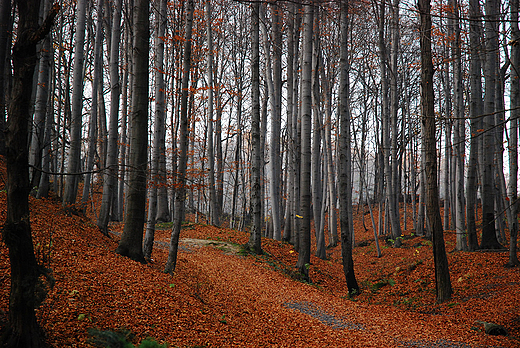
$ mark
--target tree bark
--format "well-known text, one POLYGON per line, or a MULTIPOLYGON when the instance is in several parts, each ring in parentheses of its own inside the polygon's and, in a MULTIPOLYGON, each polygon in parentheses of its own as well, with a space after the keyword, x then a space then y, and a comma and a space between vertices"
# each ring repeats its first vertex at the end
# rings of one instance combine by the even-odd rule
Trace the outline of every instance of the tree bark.
POLYGON ((92 100, 89 125, 89 136, 87 157, 86 164, 86 169, 87 173, 85 176, 83 191, 81 202, 82 209, 85 209, 87 203, 90 196, 90 190, 92 177, 92 173, 88 173, 93 170, 97 138, 98 103, 99 95, 100 80, 102 77, 102 51, 101 53, 103 38, 102 24, 103 12, 103 0, 98 0, 96 8, 97 15, 95 41, 94 46, 94 75, 92 83, 92 100))
POLYGON ((348 191, 351 185, 349 172, 351 168, 350 163, 350 119, 349 96, 349 71, 348 48, 349 26, 348 1, 342 1, 340 5, 340 31, 341 39, 340 54, 340 75, 339 98, 339 113, 340 127, 339 142, 338 175, 339 197, 339 214, 341 234, 341 250, 343 269, 349 294, 354 295, 359 293, 360 289, 355 276, 352 254, 352 234, 351 225, 349 219, 349 208, 352 204, 352 198, 348 191))
POLYGON ((298 260, 296 266, 303 279, 309 281, 310 254, 311 242, 311 140, 312 96, 312 54, 314 15, 314 2, 308 2, 304 4, 304 14, 302 44, 303 44, 302 53, 302 77, 301 98, 302 102, 301 107, 301 157, 300 166, 301 170, 300 185, 300 212, 299 251, 298 260))
POLYGON ((477 184, 477 179, 479 150, 482 137, 478 130, 482 128, 480 113, 483 109, 481 73, 481 58, 482 46, 480 41, 481 35, 481 20, 480 5, 478 0, 470 0, 469 5, 470 29, 470 98, 469 102, 470 132, 471 136, 470 143, 470 149, 466 187, 466 214, 467 220, 468 250, 474 251, 479 248, 476 228, 477 184))
POLYGON ((164 65, 164 40, 167 18, 167 0, 159 0, 155 2, 159 11, 156 15, 155 60, 155 110, 154 139, 150 169, 150 182, 148 190, 148 209, 146 225, 146 230, 143 250, 145 259, 150 260, 152 254, 157 216, 158 198, 158 187, 160 183, 159 177, 160 173, 160 156, 164 156, 165 149, 163 145, 165 136, 166 107, 165 98, 164 65))
POLYGON ((194 11, 194 0, 188 0, 186 12, 187 14, 186 20, 183 63, 183 72, 182 83, 180 117, 180 135, 179 139, 180 147, 180 151, 178 169, 178 177, 177 181, 178 189, 176 194, 176 198, 172 232, 170 242, 168 258, 164 272, 172 274, 175 271, 177 259, 178 245, 182 222, 184 218, 186 189, 186 172, 188 156, 187 152, 188 148, 189 136, 188 124, 189 120, 188 115, 188 86, 190 74, 192 42, 193 15, 194 11))
POLYGON ((260 59, 259 42, 260 21, 259 19, 260 5, 258 2, 251 4, 251 33, 252 47, 251 67, 252 71, 251 82, 252 103, 251 128, 252 163, 251 168, 251 204, 252 224, 250 237, 246 247, 253 252, 257 254, 262 254, 261 243, 261 237, 262 223, 261 216, 262 212, 261 187, 261 176, 262 160, 261 156, 260 115, 260 59))
POLYGON ((434 71, 433 66, 431 44, 431 30, 432 26, 430 10, 430 0, 418 0, 418 8, 420 15, 420 32, 421 60, 421 118, 424 131, 423 138, 423 142, 425 166, 425 173, 427 181, 426 200, 426 204, 430 229, 432 233, 437 300, 439 304, 447 301, 451 298, 452 290, 446 253, 443 234, 442 223, 440 215, 437 179, 437 162, 436 149, 434 101, 433 78, 434 71))
POLYGON ((129 167, 128 190, 126 196, 126 205, 124 221, 124 229, 116 253, 139 262, 145 262, 142 249, 143 235, 143 229, 145 220, 147 156, 148 134, 148 102, 149 34, 149 0, 136 0, 134 7, 134 31, 133 68, 134 78, 131 117, 130 116, 131 131, 129 161, 129 167))
POLYGON ((486 12, 485 33, 485 45, 486 53, 484 69, 485 75, 485 84, 483 128, 483 152, 482 156, 483 160, 482 167, 482 189, 481 193, 482 201, 482 238, 480 247, 483 249, 493 249, 502 248, 497 239, 495 226, 494 222, 495 218, 494 207, 495 197, 494 172, 493 168, 495 147, 494 134, 495 91, 497 64, 497 56, 499 51, 498 40, 498 31, 497 18, 498 6, 496 0, 486 0, 485 5, 486 12))
POLYGON ((36 295, 38 279, 45 271, 38 263, 34 253, 29 214, 29 205, 28 198, 30 189, 28 159, 28 126, 30 118, 30 110, 34 71, 36 64, 36 46, 48 33, 59 10, 59 6, 55 4, 40 28, 38 24, 38 17, 41 2, 37 0, 18 1, 18 17, 17 40, 12 49, 13 77, 12 91, 9 102, 6 132, 7 196, 7 213, 6 220, 2 233, 4 242, 8 248, 11 270, 9 304, 9 320, 6 333, 2 338, 2 347, 13 348, 45 347, 44 337, 36 318, 35 311, 39 300, 36 295))
POLYGON ((509 201, 512 219, 509 223, 510 238, 509 245, 509 258, 507 266, 517 266, 520 264, 518 259, 517 252, 518 226, 518 198, 517 194, 518 186, 517 182, 518 178, 518 125, 520 114, 520 31, 518 17, 519 19, 520 4, 520 0, 513 0, 510 2, 511 10, 511 20, 512 43, 511 52, 510 81, 511 86, 510 91, 510 131, 508 152, 509 156, 509 201))
POLYGON ((77 0, 77 21, 75 43, 73 75, 72 109, 71 120, 71 133, 70 142, 69 159, 65 181, 63 204, 64 208, 70 208, 74 205, 76 201, 79 179, 79 175, 77 174, 80 170, 81 152, 81 139, 82 117, 83 98, 84 62, 85 58, 84 53, 87 0, 77 0))
POLYGON ((115 3, 111 36, 112 47, 110 49, 110 84, 111 96, 109 126, 108 133, 107 156, 106 165, 107 169, 104 176, 102 200, 97 224, 104 234, 108 235, 108 224, 110 219, 110 215, 119 213, 112 210, 117 186, 118 158, 117 154, 118 150, 117 139, 118 141, 118 129, 119 107, 120 94, 119 63, 119 48, 121 33, 121 24, 122 0, 116 0, 115 3))

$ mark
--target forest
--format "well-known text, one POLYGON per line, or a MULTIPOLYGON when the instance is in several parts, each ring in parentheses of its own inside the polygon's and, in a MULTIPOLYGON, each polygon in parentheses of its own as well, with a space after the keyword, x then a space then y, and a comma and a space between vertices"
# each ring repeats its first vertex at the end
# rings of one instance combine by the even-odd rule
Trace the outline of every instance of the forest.
MULTIPOLYGON (((140 340, 150 337, 174 346, 337 346, 353 334, 349 346, 514 347, 520 338, 518 235, 518 120, 520 113, 520 49, 519 0, 416 0, 322 0, 262 1, 210 0, 0 0, 0 55, 1 257, 0 344, 5 347, 96 346, 91 328, 130 329, 140 340), (246 298, 257 296, 274 318, 253 316, 264 308, 246 298), (115 299, 114 286, 128 294, 125 304, 115 299), (309 325, 315 330, 315 342, 303 337, 309 325), (135 311, 144 304, 162 317, 135 311), (174 301, 167 308, 157 308, 154 301, 174 301), (136 276, 143 290, 127 282, 136 276), (368 321, 372 311, 385 319, 368 321), (290 339, 278 327, 290 326, 290 339), (247 335, 247 324, 259 332, 247 335), (371 307, 392 304, 396 308, 371 307)), ((110 332, 130 340, 128 331, 110 332)))

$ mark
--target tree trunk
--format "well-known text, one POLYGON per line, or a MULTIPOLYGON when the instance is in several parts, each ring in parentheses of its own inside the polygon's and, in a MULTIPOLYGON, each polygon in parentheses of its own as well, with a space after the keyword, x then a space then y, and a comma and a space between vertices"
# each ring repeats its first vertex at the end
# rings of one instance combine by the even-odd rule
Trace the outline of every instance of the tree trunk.
POLYGON ((450 13, 452 21, 454 36, 454 41, 452 42, 451 53, 453 59, 454 93, 454 103, 455 135, 454 139, 455 165, 455 217, 456 239, 456 250, 467 250, 468 248, 466 235, 464 197, 465 135, 465 127, 464 110, 462 70, 461 41, 460 14, 458 0, 451 0, 450 13))
POLYGON ((482 186, 482 238, 480 247, 483 249, 494 249, 502 247, 497 240, 494 221, 495 221, 494 205, 495 199, 495 184, 493 167, 495 146, 494 133, 495 92, 497 57, 499 50, 498 42, 497 7, 497 0, 486 0, 485 4, 486 14, 485 30, 486 54, 485 64, 484 68, 485 76, 484 116, 483 119, 483 143, 482 186))
POLYGON ((208 102, 207 141, 209 169, 209 184, 210 198, 209 202, 210 206, 210 210, 209 223, 215 226, 219 226, 219 219, 217 205, 218 205, 215 181, 215 166, 214 143, 213 141, 214 137, 213 125, 214 103, 214 92, 213 69, 213 44, 211 24, 211 5, 209 0, 206 0, 205 4, 206 10, 206 26, 208 46, 207 59, 208 102))
POLYGON ((391 164, 390 179, 392 180, 386 183, 390 190, 388 205, 389 204, 390 219, 392 232, 392 237, 394 240, 394 247, 401 247, 401 229, 399 211, 399 200, 400 190, 399 181, 398 160, 397 155, 398 149, 397 145, 398 133, 397 123, 399 102, 399 98, 397 86, 398 80, 398 66, 397 62, 400 36, 399 17, 399 0, 394 0, 391 7, 392 17, 392 33, 390 82, 390 116, 391 140, 390 144, 391 152, 391 164))
POLYGON ((302 42, 303 46, 302 51, 302 64, 301 117, 301 157, 300 166, 301 170, 300 185, 300 210, 301 222, 300 220, 299 251, 298 260, 296 266, 303 279, 309 281, 310 254, 311 242, 311 140, 312 96, 312 55, 314 15, 314 2, 304 4, 304 17, 302 42))
POLYGON ((134 7, 134 29, 133 70, 134 76, 132 106, 130 121, 131 129, 129 160, 129 168, 128 189, 126 197, 126 205, 124 221, 124 229, 116 253, 130 258, 139 262, 145 262, 142 249, 143 235, 143 227, 145 220, 147 156, 148 134, 148 106, 149 30, 149 0, 136 0, 134 7))
POLYGON ((520 264, 518 259, 517 252, 518 226, 518 199, 517 195, 518 165, 518 120, 520 116, 520 30, 518 22, 518 14, 520 10, 520 4, 519 0, 511 0, 511 21, 512 41, 516 43, 511 46, 511 57, 510 76, 511 80, 510 99, 510 122, 509 151, 509 200, 512 218, 509 222, 510 237, 508 266, 517 266, 520 264))
POLYGON ((420 26, 421 66, 421 118, 424 131, 423 138, 423 142, 425 166, 425 175, 427 180, 426 203, 430 228, 432 233, 437 300, 439 304, 447 301, 451 298, 452 290, 449 273, 448 262, 445 249, 441 217, 440 216, 438 191, 437 180, 437 162, 436 149, 434 101, 433 78, 434 71, 433 66, 431 44, 431 30, 432 26, 430 10, 430 0, 418 0, 418 9, 420 13, 420 26))
POLYGON ((107 171, 104 176, 102 202, 98 219, 97 224, 104 234, 108 234, 108 223, 110 219, 110 213, 118 213, 112 211, 113 203, 116 191, 118 160, 117 151, 119 106, 120 92, 119 65, 119 47, 121 32, 121 24, 122 0, 117 0, 115 3, 112 28, 111 37, 112 46, 110 50, 110 82, 111 96, 109 126, 108 132, 107 157, 106 163, 107 171))
MULTIPOLYGON (((31 187, 37 186, 40 182, 42 162, 42 150, 44 145, 45 123, 49 101, 51 74, 51 42, 52 38, 49 33, 44 39, 39 54, 39 58, 38 81, 36 89, 35 107, 32 125, 32 131, 30 137, 30 142, 29 163, 33 166, 30 172, 31 176, 31 187)), ((47 13, 51 5, 49 0, 43 1, 43 13, 47 13)))
POLYGON ((467 232, 468 236, 468 250, 473 251, 479 249, 477 235, 476 226, 477 186, 477 179, 479 150, 482 137, 478 130, 483 128, 480 115, 483 109, 481 73, 481 58, 482 46, 480 42, 481 34, 481 17, 479 0, 470 0, 469 5, 470 29, 470 99, 469 103, 470 131, 471 136, 470 145, 470 149, 466 187, 467 196, 466 201, 467 232))
POLYGON ((193 0, 187 0, 187 7, 186 11, 187 15, 186 20, 183 63, 183 71, 181 95, 180 122, 180 135, 179 139, 180 147, 180 151, 178 169, 178 177, 177 181, 178 189, 176 195, 175 209, 168 258, 164 272, 172 274, 175 271, 177 259, 178 245, 182 222, 184 217, 186 189, 186 182, 187 154, 189 138, 188 121, 189 123, 188 112, 188 86, 190 74, 191 56, 191 43, 193 23, 194 4, 193 0))
POLYGON ((148 191, 148 209, 146 225, 146 231, 143 250, 145 259, 150 260, 153 248, 158 201, 158 192, 160 169, 160 155, 164 156, 165 149, 163 145, 165 136, 166 107, 165 98, 164 63, 164 40, 167 18, 167 0, 159 0, 155 2, 159 11, 156 15, 155 60, 155 110, 154 141, 152 151, 152 157, 150 167, 150 183, 148 191))
POLYGON ((7 211, 6 220, 2 233, 4 242, 8 248, 11 269, 9 305, 9 321, 1 345, 8 348, 29 348, 45 346, 44 337, 36 318, 35 309, 39 304, 40 299, 36 295, 39 276, 47 273, 38 263, 34 253, 29 214, 29 205, 28 198, 30 189, 28 161, 28 131, 34 71, 36 64, 36 46, 49 32, 59 8, 56 4, 39 28, 38 24, 40 1, 36 0, 18 1, 18 17, 17 40, 12 49, 13 76, 11 93, 8 109, 8 118, 6 130, 7 198, 7 211))
POLYGON ((79 178, 78 172, 80 171, 81 151, 81 139, 82 117, 84 68, 84 49, 87 0, 77 0, 77 20, 75 44, 73 76, 72 110, 71 119, 71 134, 70 141, 69 160, 67 168, 67 175, 65 178, 65 190, 63 200, 63 206, 69 208, 74 205, 76 201, 79 178))
POLYGON ((341 250, 343 269, 349 294, 354 295, 359 293, 360 289, 355 276, 352 254, 352 230, 350 229, 349 212, 349 205, 352 205, 351 196, 348 192, 351 186, 349 171, 351 166, 348 162, 350 161, 350 119, 349 96, 349 77, 348 42, 349 31, 348 20, 348 6, 349 2, 341 2, 340 13, 340 34, 341 38, 340 55, 340 75, 339 98, 339 113, 340 127, 339 142, 338 175, 339 197, 339 212, 341 235, 341 250))
POLYGON ((261 141, 260 128, 260 63, 259 40, 260 23, 259 19, 260 5, 258 2, 251 4, 251 32, 252 48, 251 67, 252 71, 251 82, 252 103, 251 130, 252 161, 251 166, 251 204, 252 224, 250 237, 246 247, 257 254, 262 254, 261 243, 261 235, 262 225, 261 214, 262 210, 261 189, 261 171, 262 163, 260 141, 261 141))
POLYGON ((100 94, 98 90, 100 86, 100 80, 102 77, 102 51, 101 53, 103 38, 102 24, 103 14, 103 0, 98 0, 96 8, 97 15, 95 41, 94 46, 94 75, 92 83, 92 100, 89 125, 89 136, 86 168, 86 172, 81 202, 82 209, 85 209, 90 195, 90 190, 92 177, 92 173, 89 173, 93 170, 97 138, 98 101, 100 94))
POLYGON ((8 90, 8 82, 10 75, 5 67, 9 66, 7 57, 10 46, 9 40, 10 40, 12 30, 13 22, 11 15, 11 11, 12 5, 10 0, 2 0, 0 3, 0 155, 5 155, 5 133, 6 111, 6 105, 8 90))

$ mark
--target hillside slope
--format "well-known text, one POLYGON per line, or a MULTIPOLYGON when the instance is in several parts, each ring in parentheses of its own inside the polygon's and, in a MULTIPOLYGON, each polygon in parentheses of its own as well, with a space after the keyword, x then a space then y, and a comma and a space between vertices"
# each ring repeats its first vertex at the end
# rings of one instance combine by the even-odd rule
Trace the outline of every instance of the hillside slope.
MULTIPOLYGON (((485 347, 519 347, 520 308, 520 274, 518 269, 505 269, 501 266, 507 261, 506 253, 450 253, 449 258, 455 292, 453 302, 441 306, 433 305, 434 297, 431 250, 428 243, 418 238, 406 239, 402 249, 385 248, 381 259, 376 258, 369 232, 358 232, 357 240, 366 240, 366 246, 355 248, 354 259, 363 293, 354 300, 347 300, 339 256, 339 247, 329 250, 329 259, 325 261, 313 258, 310 273, 314 284, 307 284, 291 279, 290 274, 297 257, 290 245, 264 239, 264 248, 268 254, 258 257, 230 250, 218 243, 202 246, 192 241, 181 244, 177 271, 173 277, 161 272, 168 253, 163 249, 169 237, 169 230, 158 230, 157 237, 160 242, 154 251, 153 262, 143 265, 114 254, 119 237, 105 238, 87 217, 65 214, 56 201, 31 199, 31 219, 38 258, 52 269, 56 283, 38 312, 39 318, 48 335, 48 342, 56 347, 87 347, 87 328, 114 329, 125 328, 135 333, 137 342, 149 336, 176 347, 485 347), (495 337, 484 334, 476 320, 497 322, 509 329, 510 337, 495 337)), ((190 224, 185 227, 181 238, 205 239, 243 243, 249 237, 246 233, 200 225, 190 224)), ((7 319, 9 276, 8 254, 4 244, 0 242, 0 323, 7 319)), ((0 195, 0 220, 4 221, 6 193, 2 191, 0 195)), ((111 225, 115 232, 121 229, 121 225, 111 225)))

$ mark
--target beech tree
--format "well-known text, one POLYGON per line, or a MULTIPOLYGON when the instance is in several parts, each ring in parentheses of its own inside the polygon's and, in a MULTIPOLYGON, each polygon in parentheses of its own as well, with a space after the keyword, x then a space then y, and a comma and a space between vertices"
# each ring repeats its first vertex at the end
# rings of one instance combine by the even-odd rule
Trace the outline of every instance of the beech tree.
POLYGON ((191 58, 192 48, 192 34, 193 24, 194 4, 193 0, 186 1, 186 15, 185 38, 184 42, 182 76, 180 108, 180 127, 179 146, 180 153, 178 161, 178 179, 177 177, 178 190, 176 197, 172 231, 167 262, 165 266, 164 272, 172 274, 175 270, 176 266, 179 238, 181 230, 181 225, 184 218, 186 194, 186 173, 187 163, 189 134, 188 127, 188 104, 189 90, 188 86, 190 75, 191 58))
POLYGON ((421 119, 423 127, 423 141, 425 169, 425 174, 427 182, 426 199, 426 203, 428 218, 433 239, 433 246, 437 302, 442 303, 447 301, 451 298, 452 290, 444 241, 442 225, 440 214, 437 180, 437 159, 435 141, 436 124, 434 109, 434 100, 433 77, 434 73, 431 46, 431 30, 432 26, 431 17, 431 7, 430 0, 418 0, 418 8, 420 16, 421 75, 421 119))
POLYGON ((340 121, 338 177, 339 195, 339 214, 341 234, 341 251, 343 268, 349 294, 354 295, 359 293, 360 289, 355 276, 352 255, 352 233, 348 209, 352 202, 352 195, 348 192, 351 188, 350 171, 351 165, 350 148, 350 122, 349 97, 349 73, 348 50, 349 24, 348 1, 340 1, 340 33, 341 37, 340 56, 340 76, 339 113, 340 121))
POLYGON ((67 175, 65 179, 63 202, 63 207, 70 207, 75 204, 76 200, 79 180, 81 153, 81 137, 82 119, 83 97, 83 73, 85 57, 84 54, 85 36, 87 4, 87 0, 77 0, 77 21, 74 45, 75 49, 74 54, 73 82, 71 121, 71 135, 67 169, 67 175))
POLYGON ((28 128, 30 117, 31 96, 34 86, 33 76, 37 60, 36 45, 45 37, 52 27, 54 19, 60 9, 58 5, 54 5, 42 24, 38 24, 41 1, 37 0, 17 1, 18 14, 17 39, 12 48, 12 62, 13 66, 12 89, 8 106, 8 117, 6 131, 7 197, 7 210, 6 221, 2 231, 3 239, 9 250, 9 258, 11 267, 8 323, 6 334, 2 336, 2 346, 9 348, 29 348, 45 346, 44 337, 36 318, 35 309, 42 299, 37 297, 38 280, 41 275, 49 277, 46 270, 37 261, 34 253, 29 214, 29 203, 28 198, 30 189, 28 159, 28 128))
POLYGON ((252 159, 251 168, 251 205, 252 223, 249 240, 245 247, 257 254, 262 254, 261 243, 261 230, 262 226, 261 213, 262 209, 261 192, 261 182, 260 184, 262 161, 261 155, 260 132, 260 42, 259 38, 260 24, 260 4, 258 2, 251 4, 251 48, 252 52, 251 61, 251 97, 252 95, 251 134, 252 159))
POLYGON ((136 0, 134 4, 134 34, 133 67, 134 81, 133 86, 132 109, 130 117, 131 132, 129 157, 128 190, 126 194, 126 205, 124 221, 124 229, 116 253, 130 258, 139 262, 145 262, 142 249, 143 235, 143 230, 145 219, 147 165, 148 115, 148 90, 149 84, 148 80, 149 57, 149 0, 136 0))
POLYGON ((301 219, 300 224, 299 237, 298 260, 296 266, 303 279, 309 280, 310 255, 311 243, 311 140, 312 94, 312 53, 313 39, 314 9, 315 3, 311 1, 304 3, 304 15, 303 24, 302 45, 301 102, 301 154, 300 169, 301 173, 300 180, 300 213, 301 219))

